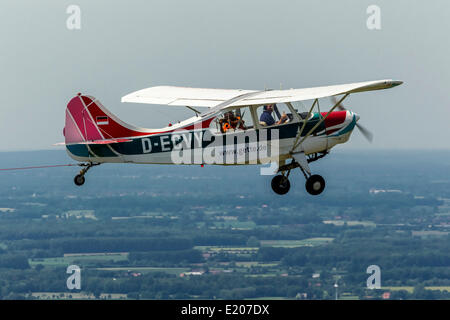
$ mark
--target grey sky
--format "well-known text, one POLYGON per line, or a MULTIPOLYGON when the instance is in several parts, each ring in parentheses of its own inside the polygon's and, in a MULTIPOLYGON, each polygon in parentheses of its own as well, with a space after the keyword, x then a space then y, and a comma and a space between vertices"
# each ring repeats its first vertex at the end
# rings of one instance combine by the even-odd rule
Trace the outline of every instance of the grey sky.
POLYGON ((355 131, 350 142, 338 149, 390 148, 395 149, 448 149, 450 109, 448 87, 450 83, 450 44, 448 40, 450 3, 446 0, 420 1, 341 0, 303 1, 196 1, 121 1, 1 0, 0 5, 0 38, 2 43, 0 53, 0 151, 34 149, 49 149, 53 143, 63 141, 64 112, 67 103, 78 91, 95 96, 109 109, 123 120, 144 127, 161 127, 174 120, 182 120, 193 113, 180 108, 169 108, 120 103, 120 98, 129 92, 156 85, 177 85, 197 87, 254 89, 275 88, 297 88, 391 78, 405 81, 404 85, 390 90, 352 95, 346 102, 347 107, 360 114, 362 123, 375 133, 374 143, 370 145, 355 131), (381 8, 381 30, 368 31, 366 9, 373 3, 381 8), (81 30, 68 30, 66 9, 71 3, 81 7, 81 30))

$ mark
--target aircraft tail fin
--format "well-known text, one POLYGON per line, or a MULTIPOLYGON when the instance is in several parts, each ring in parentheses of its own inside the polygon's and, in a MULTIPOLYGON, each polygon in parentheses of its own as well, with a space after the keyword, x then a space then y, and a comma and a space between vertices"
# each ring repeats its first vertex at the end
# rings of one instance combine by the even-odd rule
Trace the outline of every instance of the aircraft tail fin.
POLYGON ((105 144, 117 142, 123 142, 118 139, 149 134, 123 122, 110 112, 97 100, 91 96, 78 94, 69 101, 66 109, 64 134, 65 138, 65 144, 88 144, 92 143, 97 144, 101 143, 105 144))

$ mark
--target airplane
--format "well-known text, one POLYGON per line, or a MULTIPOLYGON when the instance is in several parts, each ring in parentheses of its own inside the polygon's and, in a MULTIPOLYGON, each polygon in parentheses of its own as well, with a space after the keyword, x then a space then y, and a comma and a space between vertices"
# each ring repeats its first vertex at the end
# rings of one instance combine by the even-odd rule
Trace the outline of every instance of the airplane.
POLYGON ((299 168, 304 175, 306 191, 312 195, 320 195, 326 186, 323 176, 312 173, 309 164, 326 156, 334 146, 347 142, 356 126, 367 139, 372 140, 372 134, 358 123, 360 116, 343 107, 342 103, 350 94, 392 88, 400 85, 404 82, 389 79, 300 89, 274 90, 215 89, 166 86, 156 86, 136 91, 122 97, 121 102, 186 107, 194 112, 195 116, 159 129, 141 128, 125 123, 109 111, 94 97, 79 93, 69 101, 65 112, 64 143, 68 155, 84 168, 74 177, 74 183, 78 186, 85 184, 85 175, 91 167, 106 163, 163 164, 220 165, 230 165, 271 164, 270 172, 276 176, 272 178, 271 187, 276 194, 285 195, 290 189, 289 177, 291 170, 299 168), (319 100, 323 98, 331 98, 334 105, 327 111, 320 111, 319 100), (309 110, 301 112, 298 107, 310 102, 309 110))

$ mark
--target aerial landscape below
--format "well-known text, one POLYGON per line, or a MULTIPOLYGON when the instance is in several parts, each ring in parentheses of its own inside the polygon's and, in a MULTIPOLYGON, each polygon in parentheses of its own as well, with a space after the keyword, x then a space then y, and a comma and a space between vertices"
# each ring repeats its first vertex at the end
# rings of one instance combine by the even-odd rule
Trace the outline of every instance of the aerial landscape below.
MULTIPOLYGON (((192 165, 166 166, 106 164, 89 173, 91 177, 82 188, 75 186, 72 179, 77 167, 11 171, 0 171, 0 299, 7 299, 357 299, 450 299, 450 292, 450 179, 442 175, 450 166, 441 160, 450 156, 450 151, 349 151, 337 150, 334 154, 311 167, 329 180, 324 193, 314 198, 302 188, 303 180, 300 172, 292 173, 293 190, 289 197, 278 196, 269 188, 271 176, 258 175, 261 166, 225 167, 192 165), (81 281, 79 289, 68 287, 68 266, 79 266, 81 281), (370 266, 379 266, 379 287, 369 288, 370 266)), ((61 163, 68 163, 65 151, 1 152, 0 168, 61 163)))

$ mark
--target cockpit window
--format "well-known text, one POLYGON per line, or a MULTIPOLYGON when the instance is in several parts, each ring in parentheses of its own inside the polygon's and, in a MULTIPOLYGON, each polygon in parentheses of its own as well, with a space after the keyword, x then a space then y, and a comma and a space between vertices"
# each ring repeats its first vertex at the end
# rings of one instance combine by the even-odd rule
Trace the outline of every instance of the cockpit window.
POLYGON ((292 113, 286 104, 282 103, 277 104, 268 104, 257 108, 257 114, 259 121, 260 126, 264 127, 269 126, 275 125, 286 124, 294 120, 292 113))
MULTIPOLYGON (((298 114, 300 115, 298 116, 300 116, 302 120, 305 120, 307 117, 309 113, 307 112, 302 112, 298 114)), ((311 119, 311 116, 310 117, 311 119)))
MULTIPOLYGON (((310 108, 305 106, 304 102, 300 101, 295 101, 297 102, 291 102, 291 104, 294 110, 295 110, 302 120, 305 120, 307 117, 309 113, 308 111, 310 108)), ((313 114, 312 112, 311 114, 308 120, 312 118, 313 114)), ((313 101, 311 101, 311 104, 315 102, 313 101)))
POLYGON ((225 133, 238 131, 243 130, 247 130, 253 128, 253 122, 251 114, 249 107, 236 108, 238 109, 228 110, 220 113, 211 126, 215 127, 215 132, 225 133))

